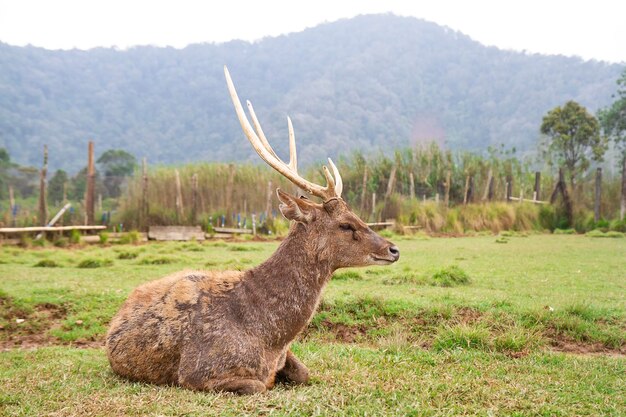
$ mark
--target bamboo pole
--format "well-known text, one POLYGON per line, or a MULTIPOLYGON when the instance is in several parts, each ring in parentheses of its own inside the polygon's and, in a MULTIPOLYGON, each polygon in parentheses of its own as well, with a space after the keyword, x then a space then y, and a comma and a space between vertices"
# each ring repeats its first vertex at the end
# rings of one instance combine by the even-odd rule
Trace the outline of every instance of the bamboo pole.
POLYGON ((176 197, 175 204, 176 206, 178 221, 179 222, 183 221, 184 213, 183 201, 182 196, 182 189, 181 185, 180 176, 178 169, 175 169, 175 177, 176 197))
POLYGON ((39 202, 39 217, 38 221, 40 225, 45 226, 47 223, 47 218, 48 214, 46 193, 47 183, 48 155, 48 150, 47 145, 44 145, 43 154, 43 163, 42 168, 40 172, 40 179, 39 202))
POLYGON ((95 176, 94 153, 94 142, 89 140, 88 147, 88 156, 87 183, 85 199, 86 219, 86 223, 90 225, 94 224, 95 198, 95 176))
POLYGON ((594 221, 597 222, 600 220, 601 214, 601 198, 602 176, 602 168, 598 167, 596 171, 595 184, 595 191, 594 214, 594 221))

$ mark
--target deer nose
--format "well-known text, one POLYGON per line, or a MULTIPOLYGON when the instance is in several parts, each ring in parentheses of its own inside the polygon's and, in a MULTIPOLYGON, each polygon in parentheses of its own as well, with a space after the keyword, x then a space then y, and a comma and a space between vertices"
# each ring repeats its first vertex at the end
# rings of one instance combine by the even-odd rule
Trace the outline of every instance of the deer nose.
POLYGON ((400 256, 400 252, 398 247, 394 245, 388 248, 388 250, 394 261, 394 262, 398 260, 400 256))

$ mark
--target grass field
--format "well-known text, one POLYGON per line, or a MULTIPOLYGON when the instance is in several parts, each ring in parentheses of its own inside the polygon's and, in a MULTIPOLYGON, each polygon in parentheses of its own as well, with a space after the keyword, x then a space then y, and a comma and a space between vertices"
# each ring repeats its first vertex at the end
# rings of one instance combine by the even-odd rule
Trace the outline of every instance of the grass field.
POLYGON ((102 346, 107 324, 131 290, 138 284, 181 269, 246 269, 259 263, 272 253, 278 242, 222 242, 97 246, 67 249, 47 248, 26 250, 14 247, 0 247, 0 415, 108 416, 121 415, 233 415, 563 415, 625 415, 626 402, 626 240, 567 235, 532 235, 527 237, 515 235, 462 238, 393 237, 402 252, 401 260, 394 266, 338 271, 326 290, 318 313, 293 349, 311 370, 312 382, 306 387, 280 386, 269 393, 248 397, 197 392, 128 382, 117 378, 110 370, 102 346))

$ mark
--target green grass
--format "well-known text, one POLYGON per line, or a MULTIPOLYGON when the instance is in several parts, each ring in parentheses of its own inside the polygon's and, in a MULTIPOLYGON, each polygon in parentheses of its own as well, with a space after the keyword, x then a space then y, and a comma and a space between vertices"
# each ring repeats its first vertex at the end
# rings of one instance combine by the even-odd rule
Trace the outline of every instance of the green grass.
POLYGON ((293 348, 298 356, 311 368, 312 383, 304 387, 280 387, 266 394, 248 398, 187 391, 174 387, 161 387, 123 381, 112 374, 100 345, 109 321, 135 286, 181 269, 247 269, 265 260, 277 246, 277 242, 154 243, 147 245, 88 246, 74 249, 0 247, 0 346, 9 349, 0 353, 0 415, 431 415, 620 415, 625 406, 626 340, 626 239, 593 239, 580 235, 533 235, 520 239, 511 234, 506 245, 496 244, 492 235, 458 239, 390 237, 401 248, 401 261, 391 266, 338 271, 326 290, 318 313, 293 348), (110 264, 105 268, 81 269, 78 265, 95 260, 110 264), (38 268, 33 265, 53 263, 61 268, 38 268), (22 343, 34 350, 10 348, 22 343))

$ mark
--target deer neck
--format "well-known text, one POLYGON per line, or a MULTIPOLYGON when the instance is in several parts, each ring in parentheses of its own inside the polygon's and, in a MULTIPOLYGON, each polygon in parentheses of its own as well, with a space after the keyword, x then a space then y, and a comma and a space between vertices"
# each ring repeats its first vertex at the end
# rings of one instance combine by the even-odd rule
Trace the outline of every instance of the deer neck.
POLYGON ((329 261, 324 259, 317 249, 318 242, 314 242, 307 236, 303 226, 297 225, 292 228, 290 233, 271 257, 259 266, 247 272, 246 285, 262 300, 264 314, 259 314, 259 319, 266 321, 268 337, 280 343, 290 342, 308 323, 314 313, 319 302, 322 291, 334 271, 329 261))

